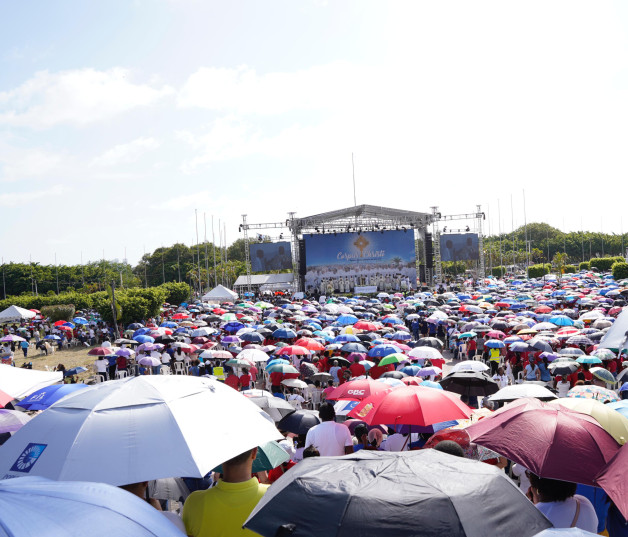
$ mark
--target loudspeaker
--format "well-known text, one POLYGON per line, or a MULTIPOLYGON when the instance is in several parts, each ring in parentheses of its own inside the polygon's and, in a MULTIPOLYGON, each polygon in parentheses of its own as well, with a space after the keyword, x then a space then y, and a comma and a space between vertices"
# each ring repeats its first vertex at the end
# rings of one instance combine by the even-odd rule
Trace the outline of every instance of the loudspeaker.
POLYGON ((299 266, 298 268, 300 277, 306 275, 306 258, 305 239, 298 239, 299 257, 299 266))
POLYGON ((427 268, 433 268, 434 266, 433 248, 432 233, 425 233, 425 242, 426 264, 427 268))
POLYGON ((419 282, 425 282, 426 280, 425 270, 425 266, 424 264, 420 264, 419 267, 419 282))

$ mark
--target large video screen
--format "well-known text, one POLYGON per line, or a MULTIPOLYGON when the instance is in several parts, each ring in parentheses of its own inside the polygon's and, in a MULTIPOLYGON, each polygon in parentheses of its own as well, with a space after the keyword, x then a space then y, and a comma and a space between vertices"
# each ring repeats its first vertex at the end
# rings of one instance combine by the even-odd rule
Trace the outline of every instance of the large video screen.
POLYGON ((479 260, 479 249, 478 234, 468 233, 466 234, 441 234, 440 241, 441 261, 445 262, 456 261, 479 260))
POLYGON ((251 272, 267 272, 273 270, 279 270, 292 269, 292 259, 290 242, 284 242, 254 243, 249 245, 250 251, 251 272))
POLYGON ((353 293, 356 287, 376 287, 378 292, 399 292, 416 288, 416 260, 414 230, 398 231, 325 234, 304 234, 306 259, 305 289, 322 294, 339 293, 353 293))

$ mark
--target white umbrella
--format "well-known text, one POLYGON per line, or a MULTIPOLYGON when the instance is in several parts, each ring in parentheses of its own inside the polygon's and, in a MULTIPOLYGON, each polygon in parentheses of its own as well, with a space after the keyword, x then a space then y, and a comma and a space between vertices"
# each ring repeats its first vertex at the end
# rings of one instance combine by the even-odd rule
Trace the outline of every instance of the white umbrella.
POLYGON ((269 357, 266 353, 258 349, 245 349, 239 353, 236 357, 254 362, 264 362, 268 361, 269 357))
POLYGON ((524 383, 504 387, 489 397, 489 401, 512 401, 521 398, 527 397, 536 398, 542 400, 548 400, 555 399, 558 397, 545 387, 534 383, 524 383))
POLYGON ((50 372, 18 368, 7 365, 0 364, 0 390, 15 398, 22 398, 37 390, 62 381, 63 377, 63 372, 50 372))
POLYGON ((231 388, 217 381, 199 377, 150 375, 98 384, 67 396, 30 421, 0 448, 0 475, 7 477, 38 475, 58 480, 86 480, 120 485, 168 477, 202 477, 219 464, 249 449, 281 437, 280 433, 256 405, 231 388))
POLYGON ((420 359, 441 359, 443 358, 442 354, 439 350, 432 347, 426 346, 420 346, 412 349, 408 354, 409 357, 420 359))
POLYGON ((451 368, 450 373, 461 371, 471 371, 480 372, 488 370, 490 368, 482 362, 474 360, 467 360, 461 362, 457 364, 451 368))
POLYGON ((140 498, 122 489, 101 483, 71 482, 57 482, 38 477, 21 477, 0 481, 0 536, 20 536, 77 537, 87 535, 91 537, 109 537, 117 535, 125 535, 137 537, 182 537, 181 531, 161 513, 140 498))
POLYGON ((303 381, 298 379, 286 379, 281 381, 282 384, 289 387, 296 388, 307 388, 308 384, 303 381))

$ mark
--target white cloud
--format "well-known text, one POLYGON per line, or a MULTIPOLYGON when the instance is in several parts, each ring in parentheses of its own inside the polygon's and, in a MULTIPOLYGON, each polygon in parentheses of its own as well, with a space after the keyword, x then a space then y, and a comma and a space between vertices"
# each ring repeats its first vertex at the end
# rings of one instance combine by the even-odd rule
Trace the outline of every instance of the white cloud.
POLYGON ((7 192, 0 195, 0 206, 7 207, 30 203, 38 199, 57 197, 69 191, 69 189, 63 185, 56 185, 51 188, 24 192, 7 192))
POLYGON ((116 145, 101 155, 93 159, 89 166, 97 166, 108 167, 115 166, 120 164, 132 162, 136 160, 145 153, 156 149, 160 147, 161 143, 153 137, 140 137, 128 143, 116 145))
POLYGON ((135 108, 153 105, 174 91, 170 87, 164 86, 157 88, 144 84, 133 84, 130 71, 119 68, 103 71, 87 68, 84 69, 51 73, 47 71, 39 72, 16 88, 0 93, 0 123, 7 125, 46 128, 59 124, 72 124, 81 126, 107 119, 135 108))
POLYGON ((371 77, 372 70, 346 62, 336 62, 292 72, 279 72, 260 74, 246 65, 236 68, 222 68, 202 67, 190 76, 179 92, 178 103, 180 107, 196 107, 219 111, 235 112, 245 114, 271 115, 297 110, 314 110, 338 107, 360 95, 371 77))

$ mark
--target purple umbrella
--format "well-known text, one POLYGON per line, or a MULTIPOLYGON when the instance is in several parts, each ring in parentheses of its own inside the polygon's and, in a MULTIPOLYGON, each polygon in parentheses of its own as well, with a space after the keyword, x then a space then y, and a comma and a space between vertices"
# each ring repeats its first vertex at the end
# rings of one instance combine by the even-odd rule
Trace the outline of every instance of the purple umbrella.
POLYGON ((31 419, 29 415, 25 413, 13 410, 4 409, 0 409, 0 434, 8 432, 13 433, 17 431, 31 419))
POLYGON ((499 453, 503 456, 520 464, 541 477, 594 485, 594 479, 617 452, 621 446, 592 417, 560 407, 543 403, 535 399, 523 397, 466 429, 472 442, 482 445, 499 453))

